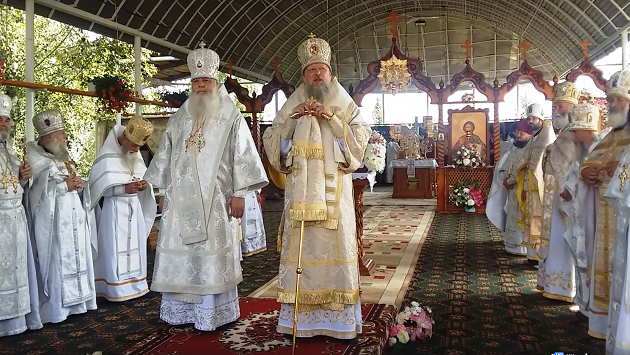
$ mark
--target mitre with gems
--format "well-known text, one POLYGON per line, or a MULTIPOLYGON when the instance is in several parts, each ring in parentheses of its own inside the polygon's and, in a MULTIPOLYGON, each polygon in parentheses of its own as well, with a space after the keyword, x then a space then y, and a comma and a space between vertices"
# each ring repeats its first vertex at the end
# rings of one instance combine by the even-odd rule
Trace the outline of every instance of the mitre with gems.
POLYGON ((578 89, 576 88, 574 83, 569 81, 564 81, 566 82, 559 83, 554 86, 554 94, 553 103, 560 102, 564 102, 576 105, 578 104, 580 93, 578 89))
POLYGON ((205 48, 206 44, 202 41, 199 48, 190 52, 187 58, 187 62, 191 76, 191 80, 198 78, 209 78, 219 80, 217 75, 220 62, 219 54, 208 48, 205 48))
POLYGON ((584 103, 581 104, 575 105, 572 109, 573 117, 573 121, 570 125, 568 129, 572 131, 578 130, 591 131, 599 131, 599 122, 600 114, 599 110, 595 105, 584 103))
POLYGON ((144 146, 149 137, 152 135, 154 128, 153 124, 147 119, 138 115, 134 115, 129 121, 123 134, 129 141, 138 146, 144 146))
POLYGON ((48 135, 55 132, 64 130, 63 119, 61 112, 57 110, 53 109, 44 111, 38 114, 33 117, 33 124, 37 131, 40 137, 48 135))
POLYGON ((607 90, 607 96, 615 96, 630 100, 630 71, 626 70, 622 70, 617 72, 610 77, 609 82, 609 86, 607 90))
POLYGON ((297 55, 302 67, 302 73, 310 65, 319 63, 327 65, 330 71, 332 72, 330 63, 331 55, 331 49, 329 44, 325 40, 318 38, 313 34, 311 33, 308 39, 299 45, 297 55))
POLYGON ((8 95, 4 94, 0 94, 0 117, 5 117, 10 119, 11 117, 12 101, 10 97, 8 95))

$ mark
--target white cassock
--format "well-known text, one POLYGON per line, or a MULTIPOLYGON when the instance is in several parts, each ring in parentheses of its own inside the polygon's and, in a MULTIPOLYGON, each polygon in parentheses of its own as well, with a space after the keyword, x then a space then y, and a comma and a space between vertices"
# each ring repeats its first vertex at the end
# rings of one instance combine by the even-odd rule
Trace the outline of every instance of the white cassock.
MULTIPOLYGON (((0 310, 0 337, 19 334, 29 329, 33 330, 43 328, 39 312, 39 302, 35 264, 31 241, 29 234, 27 217, 23 203, 24 189, 28 190, 28 181, 22 183, 2 185, 0 192, 0 260, 0 310)), ((0 143, 0 168, 3 174, 13 173, 15 177, 19 177, 19 167, 21 163, 14 154, 12 147, 5 147, 5 143, 0 143)))
POLYGON ((91 209, 95 211, 98 232, 92 235, 93 242, 97 247, 94 254, 96 294, 110 301, 123 301, 139 297, 149 292, 147 281, 147 239, 154 222, 156 214, 156 203, 151 184, 144 190, 136 194, 126 194, 125 185, 133 181, 142 180, 146 167, 140 153, 136 153, 133 168, 128 166, 118 139, 123 134, 125 127, 117 124, 112 130, 98 153, 90 173, 89 183, 92 200, 91 209))
POLYGON ((620 160, 615 173, 604 196, 615 209, 617 214, 616 239, 614 257, 612 263, 612 283, 610 293, 610 302, 608 310, 608 331, 606 335, 606 353, 613 355, 630 355, 630 261, 630 250, 629 246, 630 238, 630 183, 628 179, 630 175, 630 149, 626 149, 620 160))
POLYGON ((397 153, 400 147, 395 141, 391 141, 387 143, 386 154, 386 183, 391 184, 393 183, 393 179, 394 171, 392 163, 397 157, 397 153))
POLYGON ((266 235, 263 220, 262 210, 257 198, 258 191, 249 191, 245 198, 245 208, 243 216, 241 220, 242 233, 241 250, 244 257, 253 255, 267 250, 266 241, 266 235))
POLYGON ((516 149, 513 144, 510 143, 506 150, 502 150, 503 153, 495 166, 493 179, 487 202, 486 215, 490 222, 502 232, 505 232, 506 216, 506 212, 504 208, 507 202, 508 195, 508 191, 503 184, 504 180, 502 172, 506 161, 513 148, 516 149))
POLYGON ((93 213, 89 212, 89 185, 86 181, 83 190, 68 191, 65 179, 70 175, 63 161, 55 159, 36 142, 28 142, 28 159, 33 172, 33 184, 29 191, 29 209, 39 268, 38 281, 40 304, 40 312, 42 323, 58 323, 64 321, 70 315, 83 313, 97 308, 95 291, 91 239, 91 231, 95 223, 93 213))
MULTIPOLYGON (((520 210, 518 204, 516 193, 516 186, 510 190, 506 190, 506 200, 505 205, 501 208, 505 215, 504 230, 501 234, 506 252, 515 255, 523 256, 527 254, 527 249, 523 244, 524 238, 523 233, 523 229, 516 224, 519 217, 520 210)), ((499 178, 502 184, 506 179, 510 184, 516 185, 516 173, 517 165, 520 160, 520 156, 525 151, 524 148, 518 148, 513 143, 511 149, 503 163, 500 172, 499 178)))
POLYGON ((161 220, 151 290, 163 293, 160 315, 161 319, 171 324, 184 324, 193 323, 196 329, 210 331, 222 325, 235 321, 240 315, 237 286, 242 281, 241 258, 238 220, 229 217, 229 202, 233 196, 245 198, 248 192, 257 190, 267 185, 267 177, 246 122, 227 94, 225 88, 221 86, 220 109, 208 118, 201 139, 189 140, 194 122, 188 110, 188 100, 169 120, 158 150, 144 176, 146 181, 165 191, 164 209, 161 220), (194 145, 186 148, 186 140, 199 144, 200 150, 194 145))

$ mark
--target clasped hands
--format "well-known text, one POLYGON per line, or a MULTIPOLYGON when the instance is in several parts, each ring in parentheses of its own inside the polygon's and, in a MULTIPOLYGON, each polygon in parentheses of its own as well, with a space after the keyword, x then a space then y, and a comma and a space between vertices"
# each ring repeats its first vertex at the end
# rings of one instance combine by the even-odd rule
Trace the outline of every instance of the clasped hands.
POLYGON ((125 185, 125 193, 130 194, 134 194, 144 190, 147 188, 148 184, 146 181, 142 180, 141 181, 137 181, 129 183, 125 185))
POLYGON ((316 101, 311 103, 307 102, 302 103, 295 107, 290 117, 296 119, 306 115, 311 115, 318 118, 328 120, 332 119, 333 114, 331 110, 323 104, 316 101))
POLYGON ((596 184, 599 181, 601 181, 600 177, 602 173, 611 178, 613 177, 616 169, 618 165, 618 162, 609 162, 602 167, 594 167, 592 166, 584 168, 581 173, 582 178, 587 184, 592 185, 596 184))
POLYGON ((65 179, 68 191, 73 191, 82 189, 84 187, 84 183, 81 177, 77 176, 73 177, 69 177, 65 179))

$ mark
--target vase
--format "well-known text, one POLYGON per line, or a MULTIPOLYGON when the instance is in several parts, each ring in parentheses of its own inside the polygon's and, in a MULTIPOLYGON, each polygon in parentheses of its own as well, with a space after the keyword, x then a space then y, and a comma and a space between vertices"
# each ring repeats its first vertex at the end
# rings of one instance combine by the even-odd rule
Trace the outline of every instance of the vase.
POLYGON ((465 209, 464 210, 469 213, 474 213, 476 210, 475 206, 467 206, 463 208, 465 209))

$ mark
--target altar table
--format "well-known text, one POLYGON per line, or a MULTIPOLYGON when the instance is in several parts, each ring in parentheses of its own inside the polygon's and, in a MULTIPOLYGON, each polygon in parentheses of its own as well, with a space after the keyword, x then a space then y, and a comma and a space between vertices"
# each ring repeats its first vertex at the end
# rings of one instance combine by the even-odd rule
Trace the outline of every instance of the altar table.
POLYGON ((438 165, 435 159, 431 159, 413 160, 414 165, 412 169, 408 159, 398 159, 392 161, 392 166, 394 170, 393 185, 394 183, 392 198, 405 198, 430 199, 434 198, 434 189, 436 169, 438 165))

